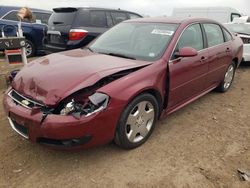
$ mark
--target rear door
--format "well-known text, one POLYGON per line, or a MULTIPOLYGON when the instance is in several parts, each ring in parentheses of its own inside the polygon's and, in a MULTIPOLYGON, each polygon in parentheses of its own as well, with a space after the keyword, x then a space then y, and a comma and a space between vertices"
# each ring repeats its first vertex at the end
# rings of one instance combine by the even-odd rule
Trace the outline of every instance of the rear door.
POLYGON ((207 41, 208 48, 209 58, 210 59, 208 67, 209 67, 209 71, 207 77, 208 82, 207 83, 206 87, 210 87, 214 85, 218 84, 218 82, 222 81, 225 72, 232 60, 232 53, 231 40, 226 38, 225 34, 224 34, 222 29, 219 24, 209 23, 204 23, 203 25, 205 33, 206 33, 207 41))
POLYGON ((200 93, 204 90, 204 86, 206 82, 206 77, 208 69, 208 64, 207 62, 208 58, 208 54, 207 49, 205 49, 203 33, 201 29, 201 25, 197 23, 189 26, 185 29, 178 42, 176 47, 175 52, 178 52, 180 48, 187 47, 192 47, 198 51, 198 55, 193 57, 177 58, 173 55, 172 59, 169 65, 170 83, 169 106, 171 108, 179 105, 182 103, 184 103, 200 93))

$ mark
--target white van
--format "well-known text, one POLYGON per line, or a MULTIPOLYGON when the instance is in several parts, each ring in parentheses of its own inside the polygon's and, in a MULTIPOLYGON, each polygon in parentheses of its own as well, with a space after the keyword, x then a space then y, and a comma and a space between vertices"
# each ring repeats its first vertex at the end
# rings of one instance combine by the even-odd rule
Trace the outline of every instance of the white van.
POLYGON ((208 18, 213 19, 219 22, 224 23, 232 22, 234 18, 238 18, 242 16, 240 12, 237 10, 233 8, 227 7, 190 7, 188 8, 174 8, 172 16, 180 18, 191 17, 208 18))

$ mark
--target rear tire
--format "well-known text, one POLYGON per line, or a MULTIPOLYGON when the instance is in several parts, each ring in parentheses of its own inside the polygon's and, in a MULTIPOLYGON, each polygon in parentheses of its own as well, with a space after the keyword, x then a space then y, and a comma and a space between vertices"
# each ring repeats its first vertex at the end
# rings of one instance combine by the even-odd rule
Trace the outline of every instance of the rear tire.
POLYGON ((159 109, 159 105, 155 97, 150 94, 145 93, 138 96, 130 102, 121 115, 120 119, 118 123, 114 141, 119 147, 126 149, 132 149, 137 147, 143 144, 149 137, 153 131, 157 118, 158 120, 159 109))
POLYGON ((220 84, 216 89, 218 90, 216 91, 223 92, 221 93, 228 91, 231 86, 233 82, 236 68, 235 62, 232 62, 228 67, 223 80, 220 84))

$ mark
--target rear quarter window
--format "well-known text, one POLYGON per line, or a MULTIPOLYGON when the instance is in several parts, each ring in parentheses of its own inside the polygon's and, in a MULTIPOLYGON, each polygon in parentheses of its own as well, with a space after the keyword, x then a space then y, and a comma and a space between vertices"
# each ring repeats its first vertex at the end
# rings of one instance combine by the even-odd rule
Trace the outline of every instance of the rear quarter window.
POLYGON ((142 18, 141 17, 141 16, 131 13, 128 14, 130 19, 142 18))
POLYGON ((223 28, 223 30, 225 38, 225 42, 231 41, 232 40, 232 36, 227 30, 223 28))
POLYGON ((98 11, 92 10, 94 11, 90 11, 90 26, 97 27, 107 27, 107 21, 105 11, 98 11))
POLYGON ((117 24, 123 21, 128 19, 126 13, 120 12, 111 12, 111 14, 114 24, 117 24))

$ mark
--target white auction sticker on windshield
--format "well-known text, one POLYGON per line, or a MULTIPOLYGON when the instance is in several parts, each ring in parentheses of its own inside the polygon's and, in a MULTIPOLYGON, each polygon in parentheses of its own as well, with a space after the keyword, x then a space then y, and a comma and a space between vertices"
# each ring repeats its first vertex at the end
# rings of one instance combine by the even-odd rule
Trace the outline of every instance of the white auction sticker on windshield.
POLYGON ((155 57, 155 53, 151 52, 150 54, 149 52, 149 57, 155 57))
POLYGON ((174 31, 166 30, 155 29, 150 33, 154 34, 165 35, 172 36, 174 33, 174 31))

